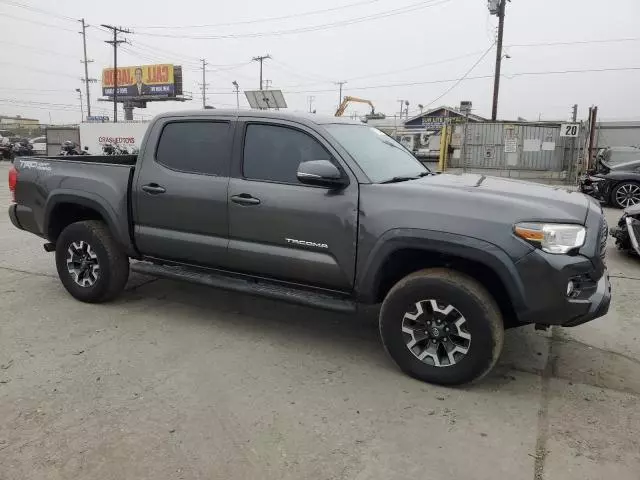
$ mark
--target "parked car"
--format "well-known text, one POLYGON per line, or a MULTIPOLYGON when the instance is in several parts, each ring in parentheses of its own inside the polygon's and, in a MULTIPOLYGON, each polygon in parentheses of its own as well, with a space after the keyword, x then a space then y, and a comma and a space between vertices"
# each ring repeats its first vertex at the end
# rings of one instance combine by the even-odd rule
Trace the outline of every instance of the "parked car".
POLYGON ((616 245, 619 249, 633 254, 640 255, 640 203, 626 209, 615 227, 610 228, 611 235, 616 239, 616 245))
POLYGON ((45 251, 54 251, 59 278, 72 297, 85 302, 106 302, 121 293, 126 283, 129 270, 343 312, 354 312, 360 305, 382 304, 378 323, 384 346, 401 369, 420 380, 443 384, 460 384, 480 378, 495 365, 503 345, 505 328, 529 324, 575 326, 606 314, 612 294, 604 260, 608 230, 600 205, 583 194, 526 182, 475 175, 433 174, 402 146, 376 128, 340 118, 266 111, 207 110, 161 115, 152 120, 137 156, 32 157, 16 160, 8 180, 15 202, 8 208, 12 224, 46 239, 45 251))
POLYGON ((40 137, 37 137, 30 140, 31 145, 33 146, 33 154, 38 155, 46 155, 47 151, 47 144, 45 135, 40 137))
POLYGON ((580 189, 582 192, 592 196, 604 203, 619 208, 626 208, 640 203, 640 153, 639 157, 634 160, 623 163, 609 163, 602 157, 598 159, 597 168, 583 177, 580 182, 580 189))

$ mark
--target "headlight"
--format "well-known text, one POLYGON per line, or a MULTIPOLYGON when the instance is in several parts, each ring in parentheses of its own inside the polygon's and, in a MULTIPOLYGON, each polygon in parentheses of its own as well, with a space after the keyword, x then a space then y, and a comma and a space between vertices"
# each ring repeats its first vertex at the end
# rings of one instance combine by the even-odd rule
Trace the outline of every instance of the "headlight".
POLYGON ((582 226, 578 225, 564 224, 540 223, 527 222, 514 225, 514 233, 521 238, 548 253, 557 254, 564 254, 583 245, 586 237, 586 229, 582 226))
POLYGON ((592 182, 600 182, 606 180, 606 179, 602 177, 592 176, 588 176, 588 179, 592 182))

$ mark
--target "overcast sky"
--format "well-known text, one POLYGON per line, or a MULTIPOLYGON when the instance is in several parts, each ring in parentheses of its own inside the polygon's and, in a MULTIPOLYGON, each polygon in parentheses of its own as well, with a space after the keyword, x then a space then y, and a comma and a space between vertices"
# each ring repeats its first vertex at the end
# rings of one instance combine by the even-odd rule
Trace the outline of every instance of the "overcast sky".
MULTIPOLYGON (((264 78, 272 81, 272 88, 282 89, 291 110, 308 110, 309 95, 317 112, 333 114, 338 102, 338 87, 332 83, 345 79, 344 94, 371 99, 380 113, 397 114, 400 99, 409 100, 412 114, 418 106, 458 105, 461 100, 471 100, 476 114, 490 117, 497 18, 488 14, 486 0, 326 0, 322 1, 262 0, 182 0, 178 2, 139 0, 99 2, 83 0, 0 0, 0 115, 22 115, 56 123, 79 121, 80 117, 77 89, 83 86, 82 45, 77 18, 84 17, 89 24, 87 43, 91 76, 99 80, 92 87, 93 114, 112 114, 111 105, 99 101, 101 69, 113 65, 112 48, 103 42, 110 36, 96 27, 103 23, 130 28, 134 33, 121 36, 131 43, 119 49, 119 66, 168 62, 184 66, 184 90, 193 92, 193 102, 161 102, 134 113, 150 116, 169 109, 201 108, 199 58, 207 59, 208 104, 219 108, 236 106, 231 81, 238 80, 241 90, 258 89, 258 64, 250 58, 269 53, 274 59, 265 61, 264 78), (460 78, 479 60, 469 75, 442 98, 437 99, 460 78)), ((504 43, 511 58, 504 60, 500 96, 499 118, 567 119, 572 104, 577 103, 582 118, 590 104, 599 105, 601 119, 640 119, 640 31, 640 0, 515 0, 507 5, 504 43), (617 69, 603 72, 531 75, 536 72, 617 69), (517 46, 555 42, 571 42, 567 45, 517 46)), ((357 105, 346 112, 366 113, 366 106, 357 105)), ((241 95, 241 106, 248 106, 241 95)))

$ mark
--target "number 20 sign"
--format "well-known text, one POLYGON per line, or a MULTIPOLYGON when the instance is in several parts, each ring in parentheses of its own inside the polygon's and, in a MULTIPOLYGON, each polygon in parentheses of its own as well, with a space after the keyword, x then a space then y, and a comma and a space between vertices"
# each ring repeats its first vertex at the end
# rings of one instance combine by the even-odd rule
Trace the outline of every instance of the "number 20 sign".
POLYGON ((566 123, 561 125, 560 133, 560 137, 578 137, 579 135, 579 124, 577 123, 566 123))

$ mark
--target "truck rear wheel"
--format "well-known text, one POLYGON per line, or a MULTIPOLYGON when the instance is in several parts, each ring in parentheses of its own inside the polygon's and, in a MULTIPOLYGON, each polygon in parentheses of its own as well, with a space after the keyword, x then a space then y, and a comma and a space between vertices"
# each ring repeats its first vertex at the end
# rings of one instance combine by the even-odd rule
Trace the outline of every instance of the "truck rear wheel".
POLYGON ((388 293, 383 303, 380 315, 380 332, 386 350, 402 370, 413 377, 426 382, 447 385, 463 384, 479 379, 490 371, 498 359, 503 346, 504 329, 500 310, 492 296, 477 281, 466 275, 449 269, 439 268, 422 270, 411 274, 399 281, 388 293))
POLYGON ((69 293, 75 298, 83 302, 94 303, 104 302, 112 299, 124 290, 129 274, 129 264, 128 257, 114 239, 104 223, 99 221, 81 221, 68 226, 63 230, 56 243, 56 264, 59 278, 69 293))

